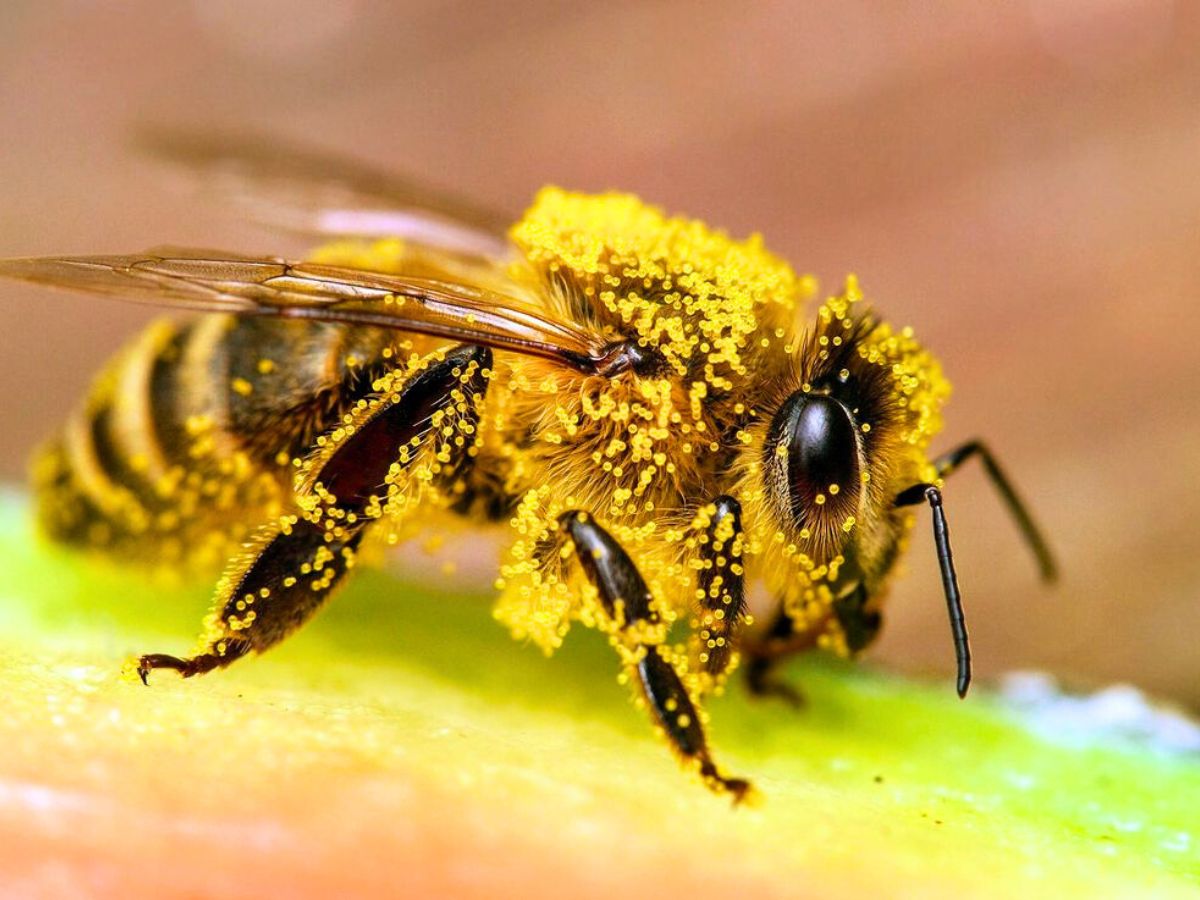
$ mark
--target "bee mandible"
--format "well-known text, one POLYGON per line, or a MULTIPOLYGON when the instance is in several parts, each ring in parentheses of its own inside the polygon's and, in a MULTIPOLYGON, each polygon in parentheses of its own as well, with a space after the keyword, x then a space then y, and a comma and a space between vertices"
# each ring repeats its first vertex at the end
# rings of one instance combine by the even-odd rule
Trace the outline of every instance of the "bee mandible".
POLYGON ((136 661, 143 682, 155 668, 200 675, 277 644, 318 610, 361 560, 428 528, 488 523, 507 534, 495 614, 514 634, 552 652, 575 621, 606 632, 633 693, 680 759, 712 788, 742 798, 750 784, 723 772, 710 750, 703 703, 741 663, 754 692, 794 694, 772 671, 779 658, 809 647, 856 655, 877 637, 889 579, 921 503, 929 507, 958 666, 957 692, 967 692, 971 659, 941 493, 945 478, 972 456, 981 461, 1049 580, 1056 570, 1045 541, 994 457, 978 440, 931 458, 949 388, 938 362, 906 329, 896 330, 869 311, 855 279, 805 315, 817 287, 753 238, 740 240, 619 193, 587 195, 546 187, 516 224, 447 195, 310 153, 182 137, 160 140, 158 148, 255 215, 325 241, 304 261, 166 248, 133 255, 13 259, 0 262, 1 276, 203 313, 152 325, 100 375, 83 403, 34 463, 40 525, 53 538, 119 559, 170 567, 225 567, 197 649, 186 657, 150 652, 136 661), (770 620, 752 630, 745 594, 759 580, 775 601, 770 620))

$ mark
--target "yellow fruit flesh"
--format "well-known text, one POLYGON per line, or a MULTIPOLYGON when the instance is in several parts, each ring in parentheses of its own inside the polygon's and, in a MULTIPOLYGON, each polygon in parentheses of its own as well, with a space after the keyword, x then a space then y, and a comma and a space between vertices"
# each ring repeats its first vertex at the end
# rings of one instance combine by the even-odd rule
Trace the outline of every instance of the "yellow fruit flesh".
POLYGON ((207 606, 207 590, 164 591, 35 543, 23 501, 10 497, 0 507, 0 552, 7 574, 0 588, 0 688, 6 699, 0 735, 0 894, 198 896, 613 896, 645 893, 693 898, 740 896, 1192 896, 1200 877, 1200 765, 1152 751, 1099 744, 1066 749, 1038 738, 983 690, 960 704, 949 685, 924 685, 846 665, 807 660, 787 672, 810 696, 806 711, 751 701, 738 689, 711 705, 717 757, 730 771, 753 778, 764 796, 758 807, 735 809, 682 773, 616 683, 616 661, 602 636, 580 630, 553 659, 514 643, 491 618, 486 595, 459 597, 366 571, 310 626, 270 654, 191 682, 155 672, 149 690, 120 676, 121 660, 131 652, 183 650, 207 606))

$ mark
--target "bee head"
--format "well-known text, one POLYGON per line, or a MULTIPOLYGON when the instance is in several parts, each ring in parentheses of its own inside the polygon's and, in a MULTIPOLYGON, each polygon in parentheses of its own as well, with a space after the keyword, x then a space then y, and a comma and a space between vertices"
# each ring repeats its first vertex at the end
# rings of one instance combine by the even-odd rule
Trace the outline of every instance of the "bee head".
POLYGON ((862 579, 872 591, 887 573, 910 515, 895 508, 894 496, 909 485, 932 477, 924 451, 940 424, 940 408, 947 390, 936 363, 905 329, 898 332, 876 318, 862 302, 853 281, 844 295, 828 299, 793 354, 792 369, 768 408, 758 465, 754 467, 771 524, 778 533, 772 539, 797 565, 802 580, 827 582, 835 594, 862 579))
POLYGON ((760 501, 749 506, 759 518, 768 587, 782 598, 791 618, 817 629, 828 619, 834 644, 853 652, 870 640, 878 625, 878 605, 912 519, 910 511, 896 504, 897 495, 911 485, 937 480, 925 450, 941 424, 940 409, 949 390, 937 364, 907 329, 895 330, 862 307, 856 283, 849 282, 845 294, 828 299, 791 357, 791 368, 766 406, 757 441, 750 442, 744 494, 760 501))

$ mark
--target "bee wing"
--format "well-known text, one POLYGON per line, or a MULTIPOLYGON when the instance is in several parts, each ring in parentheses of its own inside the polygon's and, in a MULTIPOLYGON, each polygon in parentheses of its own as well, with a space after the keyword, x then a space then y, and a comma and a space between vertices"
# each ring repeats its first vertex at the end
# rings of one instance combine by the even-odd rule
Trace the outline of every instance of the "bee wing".
POLYGON ((380 327, 464 341, 555 360, 589 372, 605 368, 613 352, 601 336, 555 319, 513 297, 470 284, 372 272, 341 267, 202 251, 171 250, 132 255, 0 259, 0 277, 188 310, 255 315, 380 327))
POLYGON ((139 142, 147 152, 183 170, 198 190, 241 209, 253 220, 308 235, 372 238, 399 237, 423 245, 465 255, 492 258, 506 258, 511 249, 506 237, 509 218, 418 182, 383 173, 359 163, 309 149, 247 137, 212 137, 186 132, 152 131, 143 133, 139 142))

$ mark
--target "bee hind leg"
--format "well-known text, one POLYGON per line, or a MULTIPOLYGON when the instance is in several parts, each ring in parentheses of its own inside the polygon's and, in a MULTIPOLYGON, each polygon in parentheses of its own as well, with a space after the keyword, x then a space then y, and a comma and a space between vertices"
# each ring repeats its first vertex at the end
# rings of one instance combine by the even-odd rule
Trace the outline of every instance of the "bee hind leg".
POLYGON ((251 652, 261 652, 282 640, 310 617, 338 587, 353 564, 362 529, 345 539, 328 542, 323 529, 302 519, 284 529, 281 525, 264 526, 251 542, 252 551, 223 581, 203 642, 203 650, 193 656, 181 658, 165 654, 145 654, 138 659, 137 671, 143 683, 148 683, 148 673, 155 669, 170 669, 187 678, 227 666, 251 652))
POLYGON ((186 678, 224 667, 252 651, 262 653, 307 621, 346 579, 366 529, 381 515, 394 471, 407 469, 428 450, 449 461, 439 471, 443 480, 460 480, 473 460, 466 437, 476 432, 480 398, 486 389, 492 359, 487 348, 464 346, 451 351, 412 377, 396 393, 368 395, 370 412, 351 429, 346 429, 311 477, 309 491, 331 498, 314 512, 285 517, 258 530, 242 556, 222 578, 200 653, 184 658, 161 654, 142 655, 136 668, 144 683, 151 669, 173 669, 186 678), (454 417, 446 420, 444 412, 454 409, 454 417))
MULTIPOLYGON (((632 678, 645 700, 657 725, 661 728, 674 750, 685 763, 694 766, 708 787, 730 794, 737 803, 751 792, 750 782, 722 774, 711 755, 698 709, 673 662, 665 656, 662 645, 639 642, 635 648, 632 678)), ((575 547, 575 554, 588 578, 596 588, 606 613, 622 632, 627 632, 637 625, 658 623, 658 613, 652 608, 649 589, 630 557, 614 538, 585 513, 571 510, 560 517, 560 527, 575 547)))
POLYGON ((172 669, 185 678, 204 673, 228 664, 251 650, 250 642, 226 640, 215 652, 206 652, 192 657, 182 658, 164 654, 149 654, 139 657, 136 670, 143 684, 148 685, 148 673, 155 669, 172 669))

